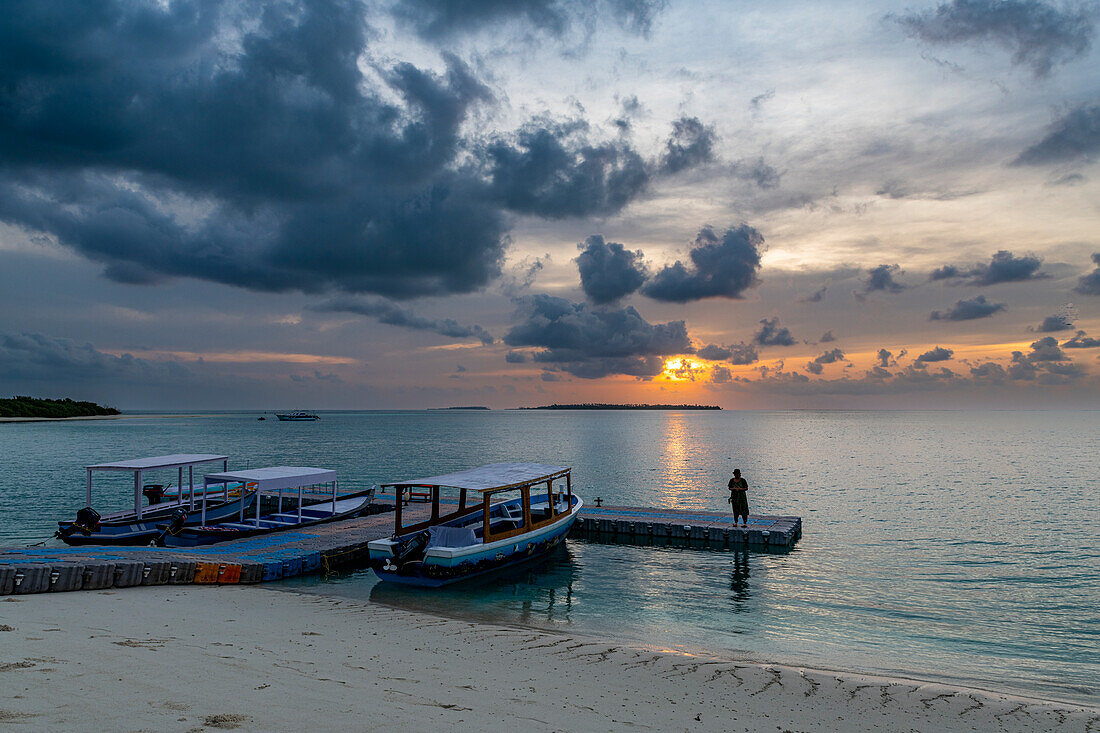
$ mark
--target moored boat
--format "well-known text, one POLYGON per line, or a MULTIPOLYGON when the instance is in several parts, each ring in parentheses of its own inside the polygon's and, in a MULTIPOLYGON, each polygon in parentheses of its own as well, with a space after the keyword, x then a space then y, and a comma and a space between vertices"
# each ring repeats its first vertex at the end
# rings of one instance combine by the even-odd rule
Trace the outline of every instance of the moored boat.
POLYGON ((368 543, 370 565, 381 580, 428 587, 437 587, 473 578, 543 556, 564 540, 584 502, 572 493, 570 467, 528 463, 497 463, 444 475, 385 484, 381 488, 392 487, 396 495, 395 530, 393 537, 368 543), (405 495, 427 494, 431 504, 429 518, 403 526, 405 495), (441 516, 441 505, 453 499, 457 491, 456 509, 441 516), (565 481, 554 490, 554 481, 565 481), (477 500, 466 502, 472 492, 477 500))
POLYGON ((276 413, 276 417, 281 421, 314 421, 319 419, 319 416, 315 412, 301 411, 292 411, 294 412, 282 413, 276 413))
POLYGON ((261 515, 261 500, 257 498, 254 515, 241 508, 237 514, 215 522, 202 521, 197 527, 182 523, 182 514, 158 525, 157 545, 172 547, 192 547, 304 527, 354 517, 368 510, 375 493, 375 488, 341 496, 337 492, 336 472, 328 469, 305 467, 276 466, 206 475, 205 481, 207 493, 212 485, 239 483, 254 485, 257 496, 277 496, 276 511, 261 515), (319 486, 330 486, 331 499, 306 505, 303 498, 308 494, 316 494, 319 486), (284 496, 289 489, 297 495, 294 508, 283 511, 284 496))
POLYGON ((207 516, 219 519, 232 516, 248 508, 256 496, 251 488, 239 483, 224 485, 213 496, 194 489, 194 468, 209 463, 221 463, 224 471, 228 466, 228 456, 212 454, 173 454, 91 465, 86 467, 87 476, 85 506, 79 510, 75 521, 59 521, 55 536, 70 545, 133 545, 146 544, 158 534, 157 524, 179 512, 185 524, 195 524, 204 520, 196 502, 205 501, 207 516), (92 486, 94 472, 121 472, 133 474, 134 494, 134 509, 102 515, 92 507, 92 486), (177 468, 177 489, 169 494, 163 484, 145 484, 144 479, 148 472, 177 468), (143 496, 151 503, 147 506, 142 503, 143 496), (188 478, 184 489, 184 468, 188 478))

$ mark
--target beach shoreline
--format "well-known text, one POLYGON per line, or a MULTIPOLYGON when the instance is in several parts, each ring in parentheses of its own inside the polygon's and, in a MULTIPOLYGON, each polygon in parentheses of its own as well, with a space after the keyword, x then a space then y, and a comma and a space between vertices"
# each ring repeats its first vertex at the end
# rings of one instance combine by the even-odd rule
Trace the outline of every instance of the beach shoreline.
POLYGON ((36 728, 79 727, 94 719, 101 727, 191 731, 201 728, 275 729, 330 728, 420 730, 492 729, 519 724, 534 730, 870 730, 1086 730, 1100 723, 1100 708, 921 681, 741 660, 727 655, 696 655, 569 633, 465 621, 339 597, 260 587, 158 587, 6 597, 0 604, 3 691, 0 720, 36 728))

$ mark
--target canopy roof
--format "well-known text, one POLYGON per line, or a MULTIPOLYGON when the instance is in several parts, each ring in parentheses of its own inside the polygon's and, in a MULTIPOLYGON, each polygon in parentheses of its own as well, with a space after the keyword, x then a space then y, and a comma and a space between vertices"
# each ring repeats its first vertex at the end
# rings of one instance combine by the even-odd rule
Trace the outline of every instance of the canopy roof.
POLYGON ((98 464, 87 466, 87 470, 115 470, 124 471, 149 470, 165 468, 185 467, 203 463, 228 460, 228 456, 211 454, 174 454, 170 455, 142 458, 98 464))
POLYGON ((489 490, 529 484, 556 478, 569 472, 571 467, 531 463, 495 463, 448 474, 408 480, 386 484, 393 486, 443 486, 484 492, 489 490))
POLYGON ((289 488, 294 488, 336 481, 336 474, 335 470, 307 467, 278 466, 210 474, 205 477, 206 484, 232 482, 255 483, 258 491, 271 491, 289 488))

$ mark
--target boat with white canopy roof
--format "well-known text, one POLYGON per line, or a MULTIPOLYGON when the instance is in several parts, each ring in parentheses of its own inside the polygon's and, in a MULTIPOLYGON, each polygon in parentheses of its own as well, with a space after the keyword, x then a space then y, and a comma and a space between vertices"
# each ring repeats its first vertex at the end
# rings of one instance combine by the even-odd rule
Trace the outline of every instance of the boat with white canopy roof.
POLYGON ((195 491, 195 468, 212 463, 221 463, 224 471, 228 469, 228 456, 217 454, 173 454, 96 464, 85 467, 87 476, 84 508, 79 510, 75 521, 60 521, 56 537, 71 545, 122 545, 147 544, 158 532, 156 525, 175 513, 183 511, 186 523, 198 523, 202 517, 196 502, 201 500, 209 515, 218 518, 229 517, 245 509, 255 499, 255 492, 242 483, 227 484, 219 489, 216 496, 209 496, 203 491, 195 491), (97 472, 133 473, 134 509, 100 515, 92 506, 93 475, 97 472), (165 493, 163 484, 148 484, 143 480, 150 472, 177 469, 176 489, 172 501, 162 502, 165 493), (148 506, 143 504, 143 496, 151 502, 148 506), (184 470, 188 481, 184 490, 184 470))
POLYGON ((217 494, 209 488, 213 485, 228 485, 236 482, 254 486, 257 496, 277 497, 275 511, 263 515, 260 499, 256 501, 254 515, 241 507, 236 516, 224 517, 218 522, 208 522, 204 507, 200 523, 194 527, 184 523, 182 513, 159 525, 158 545, 173 547, 197 546, 319 524, 357 516, 368 510, 375 493, 375 488, 342 496, 338 495, 336 471, 322 468, 287 466, 276 466, 211 474, 205 476, 205 489, 207 494, 217 494), (331 493, 331 499, 304 505, 304 496, 318 494, 317 487, 328 487, 331 493), (284 499, 287 490, 297 501, 284 512, 284 499))
POLYGON ((436 587, 476 577, 546 555, 564 540, 584 503, 572 493, 570 467, 531 463, 496 463, 444 475, 408 480, 382 485, 396 490, 395 532, 391 538, 369 542, 370 565, 382 580, 428 587, 436 587), (430 518, 404 527, 402 505, 417 494, 431 501, 430 518), (441 503, 457 503, 455 510, 441 516, 441 503))

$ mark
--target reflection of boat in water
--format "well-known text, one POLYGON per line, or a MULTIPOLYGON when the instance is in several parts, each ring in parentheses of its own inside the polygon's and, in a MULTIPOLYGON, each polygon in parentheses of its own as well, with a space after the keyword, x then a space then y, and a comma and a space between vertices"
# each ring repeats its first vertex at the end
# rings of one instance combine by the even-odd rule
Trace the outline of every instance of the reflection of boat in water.
POLYGON ((571 493, 571 468, 538 464, 507 463, 488 465, 444 475, 391 483, 397 497, 394 537, 369 542, 370 565, 382 580, 420 586, 436 587, 470 579, 520 564, 544 555, 562 542, 572 526, 583 502, 571 493), (431 504, 430 518, 407 526, 402 524, 404 496, 415 492, 429 495, 431 504), (443 490, 458 491, 457 509, 446 515, 439 515, 443 490), (478 493, 481 499, 467 506, 468 491, 478 493), (553 481, 564 478, 565 483, 554 490, 553 481))
POLYGON ((208 454, 174 454, 92 465, 87 467, 86 501, 84 507, 78 511, 76 521, 59 523, 59 528, 55 536, 70 545, 124 545, 145 544, 157 535, 157 524, 178 513, 185 525, 199 524, 205 518, 197 503, 197 499, 205 503, 207 518, 224 519, 245 510, 255 498, 255 492, 241 483, 227 484, 215 492, 194 491, 194 466, 220 461, 225 469, 228 463, 228 456, 208 454), (134 477, 134 509, 101 515, 92 506, 92 475, 98 471, 106 471, 132 473, 134 477), (177 468, 177 489, 169 490, 160 484, 145 484, 143 480, 147 471, 177 468), (183 479, 185 467, 188 474, 188 484, 184 487, 183 479), (143 495, 150 501, 148 507, 141 504, 143 495))
POLYGON ((335 471, 320 468, 278 466, 207 475, 205 481, 208 493, 210 484, 228 485, 234 481, 256 486, 255 495, 277 495, 276 511, 261 516, 261 501, 256 501, 255 516, 247 516, 242 507, 237 516, 224 517, 220 522, 202 522, 200 526, 187 526, 182 520, 182 515, 174 516, 171 521, 159 524, 158 544, 171 547, 193 547, 305 527, 357 516, 366 510, 372 502, 375 492, 374 488, 338 497, 335 471), (320 485, 330 485, 331 499, 303 506, 303 493, 312 493, 320 485), (296 490, 296 508, 283 511, 284 492, 289 489, 296 490))
POLYGON ((305 411, 292 411, 294 412, 280 413, 275 413, 279 421, 314 421, 319 419, 319 417, 316 413, 305 411))
POLYGON ((537 625, 569 623, 573 609, 573 587, 579 578, 579 564, 568 543, 562 542, 547 553, 521 563, 457 583, 436 588, 426 594, 421 587, 391 582, 374 582, 369 589, 369 602, 410 610, 492 623, 519 623, 537 625))

